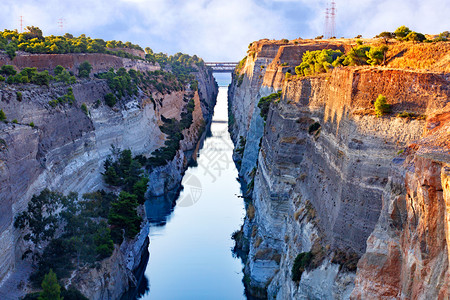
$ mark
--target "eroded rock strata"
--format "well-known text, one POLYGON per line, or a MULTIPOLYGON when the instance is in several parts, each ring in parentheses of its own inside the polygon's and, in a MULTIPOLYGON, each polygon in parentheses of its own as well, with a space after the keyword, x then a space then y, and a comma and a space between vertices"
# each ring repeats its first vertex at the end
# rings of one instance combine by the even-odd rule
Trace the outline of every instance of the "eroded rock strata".
POLYGON ((390 46, 386 67, 341 67, 324 74, 300 78, 285 76, 286 71, 293 74, 295 66, 300 64, 303 52, 310 50, 331 49, 349 50, 352 41, 313 41, 299 40, 288 43, 263 40, 251 44, 246 61, 233 77, 229 92, 230 131, 237 148, 234 155, 243 181, 248 186, 251 197, 239 244, 248 249, 244 282, 251 295, 272 299, 448 299, 449 273, 449 185, 450 143, 449 103, 448 42, 429 45, 402 44, 390 46), (310 252, 313 256, 298 282, 293 281, 291 271, 297 254, 310 252), (271 104, 265 123, 260 114, 259 99, 282 89, 281 99, 271 104), (385 95, 392 107, 392 113, 378 118, 373 112, 373 103, 379 94, 385 95), (434 57, 426 68, 416 62, 421 53, 434 57), (416 118, 401 118, 396 115, 404 111, 413 112, 416 118))
MULTIPOLYGON (((196 67, 198 71, 193 73, 198 81, 198 90, 191 90, 188 84, 182 91, 160 92, 152 86, 140 87, 136 96, 124 98, 112 108, 104 104, 103 97, 112 91, 105 80, 92 78, 80 80, 70 86, 61 83, 52 83, 48 86, 41 87, 29 84, 13 85, 3 84, 0 89, 0 107, 5 112, 9 123, 0 122, 0 254, 0 286, 3 285, 2 298, 21 295, 28 291, 23 281, 30 264, 20 259, 27 246, 13 225, 14 217, 24 209, 33 194, 37 194, 45 188, 65 193, 75 191, 81 194, 105 188, 101 175, 103 165, 112 145, 122 149, 131 149, 133 155, 149 156, 155 150, 163 146, 167 136, 161 132, 162 117, 180 119, 186 105, 186 99, 194 99, 193 121, 189 128, 183 130, 183 139, 174 159, 164 166, 154 168, 150 174, 150 193, 160 195, 180 184, 183 173, 191 156, 195 154, 204 129, 210 122, 217 95, 217 87, 211 72, 204 67, 196 67), (52 108, 50 101, 67 93, 71 86, 75 100, 72 105, 58 105, 52 108), (89 112, 85 114, 80 108, 84 102, 89 112), (17 91, 22 92, 19 100, 17 91)), ((132 271, 139 265, 142 252, 147 249, 149 225, 145 220, 138 236, 133 241, 127 241, 115 249, 112 256, 102 261, 99 268, 77 270, 68 281, 67 285, 72 284, 90 299, 116 299, 129 288, 129 282, 133 280, 132 271)), ((80 63, 87 60, 93 65, 93 74, 123 67, 143 72, 159 70, 159 65, 140 60, 132 60, 104 54, 29 55, 20 53, 12 62, 5 56, 0 57, 0 64, 12 64, 19 69, 26 67, 36 67, 40 70, 52 70, 57 64, 75 71, 80 63)), ((142 208, 141 215, 146 215, 142 208)))

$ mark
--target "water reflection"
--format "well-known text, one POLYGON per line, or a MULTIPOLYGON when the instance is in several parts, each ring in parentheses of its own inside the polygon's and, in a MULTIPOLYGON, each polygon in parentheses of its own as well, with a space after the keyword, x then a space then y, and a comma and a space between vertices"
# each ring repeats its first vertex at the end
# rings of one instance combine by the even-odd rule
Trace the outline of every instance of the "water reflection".
POLYGON ((190 166, 183 179, 183 189, 175 194, 151 199, 146 203, 146 211, 152 225, 150 229, 150 257, 142 284, 148 279, 149 289, 140 288, 136 298, 143 299, 245 299, 243 283, 242 262, 231 252, 234 245, 230 235, 241 226, 245 212, 239 184, 236 180, 238 173, 232 160, 232 152, 233 146, 227 130, 227 88, 221 86, 211 128, 211 136, 205 140, 203 149, 200 150, 197 163, 190 166))

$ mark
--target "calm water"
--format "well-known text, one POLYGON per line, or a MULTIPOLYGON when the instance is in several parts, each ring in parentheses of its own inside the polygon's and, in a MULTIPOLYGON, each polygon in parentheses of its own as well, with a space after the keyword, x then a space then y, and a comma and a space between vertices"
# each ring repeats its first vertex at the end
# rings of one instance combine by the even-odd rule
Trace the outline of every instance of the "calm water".
MULTIPOLYGON (((183 180, 184 189, 180 194, 175 205, 166 199, 154 199, 147 201, 146 208, 152 225, 150 231, 149 261, 145 273, 144 281, 148 281, 149 290, 139 299, 165 300, 184 299, 245 299, 243 283, 242 264, 240 259, 233 257, 232 251, 233 243, 230 235, 241 226, 245 212, 243 199, 238 197, 241 193, 239 184, 236 180, 238 173, 232 160, 233 146, 227 130, 227 87, 220 87, 211 128, 212 136, 207 138, 198 158, 198 165, 188 169, 183 180)), ((221 86, 229 83, 229 78, 219 74, 217 80, 221 86)))

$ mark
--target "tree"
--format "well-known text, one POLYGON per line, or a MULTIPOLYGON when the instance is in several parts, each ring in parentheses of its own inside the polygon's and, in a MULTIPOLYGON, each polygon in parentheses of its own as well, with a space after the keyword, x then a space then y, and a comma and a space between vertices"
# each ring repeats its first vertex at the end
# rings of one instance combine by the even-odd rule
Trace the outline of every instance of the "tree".
POLYGON ((6 116, 3 110, 1 108, 0 111, 0 121, 5 121, 6 120, 6 116))
POLYGON ((136 196, 132 194, 122 191, 119 195, 117 201, 111 203, 111 209, 108 218, 108 223, 113 226, 114 229, 121 229, 125 230, 125 236, 130 239, 134 238, 140 229, 141 219, 137 214, 136 209, 138 205, 136 196))
POLYGON ((44 241, 52 240, 58 226, 58 217, 57 212, 64 197, 62 194, 50 191, 46 188, 38 195, 34 195, 28 204, 27 210, 18 215, 15 220, 14 225, 16 228, 23 229, 27 228, 31 232, 24 236, 24 240, 30 240, 37 245, 44 241))
POLYGON ((16 75, 17 73, 17 72, 12 65, 5 65, 0 68, 0 74, 3 74, 8 76, 12 75, 16 75))
POLYGON ((143 204, 145 201, 145 197, 146 191, 147 193, 149 179, 146 177, 141 177, 140 180, 135 183, 133 187, 133 195, 134 193, 137 197, 137 200, 139 204, 143 204))
POLYGON ((104 98, 105 98, 105 101, 108 106, 113 107, 116 103, 117 101, 115 95, 111 93, 107 93, 109 94, 106 94, 104 98))
POLYGON ((422 33, 412 32, 411 32, 404 38, 409 41, 420 42, 422 42, 427 39, 426 38, 422 33))
POLYGON ((380 94, 376 100, 374 104, 375 112, 377 116, 378 117, 379 117, 389 112, 390 112, 391 106, 391 105, 387 103, 386 97, 380 94))
POLYGON ((393 38, 394 36, 395 35, 391 32, 383 31, 385 32, 382 32, 378 35, 377 36, 378 38, 382 38, 383 39, 385 44, 387 44, 389 39, 393 38))
POLYGON ((43 281, 42 282, 42 289, 43 289, 38 298, 38 300, 64 300, 61 296, 61 289, 59 283, 58 285, 56 274, 52 271, 54 270, 50 269, 49 273, 45 276, 43 281))
POLYGON ((55 75, 59 75, 66 69, 60 65, 59 65, 55 67, 54 72, 55 75))
POLYGON ((385 45, 384 45, 380 47, 372 47, 367 54, 368 59, 367 62, 372 65, 372 66, 381 64, 382 63, 384 64, 385 62, 387 49, 389 48, 385 45))
POLYGON ((85 78, 89 78, 89 75, 92 69, 92 65, 87 61, 85 61, 79 65, 78 70, 79 71, 78 76, 81 77, 85 78))
POLYGON ((409 28, 403 25, 397 28, 394 33, 396 38, 401 40, 407 36, 411 31, 409 28))

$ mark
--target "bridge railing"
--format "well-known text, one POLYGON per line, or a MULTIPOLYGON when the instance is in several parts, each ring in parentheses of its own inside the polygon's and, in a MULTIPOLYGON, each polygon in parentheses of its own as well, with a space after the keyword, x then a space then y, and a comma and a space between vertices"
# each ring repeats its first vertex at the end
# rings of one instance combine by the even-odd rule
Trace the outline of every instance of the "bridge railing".
POLYGON ((235 62, 206 62, 205 65, 212 68, 213 70, 213 72, 233 72, 236 67, 239 64, 235 62))

